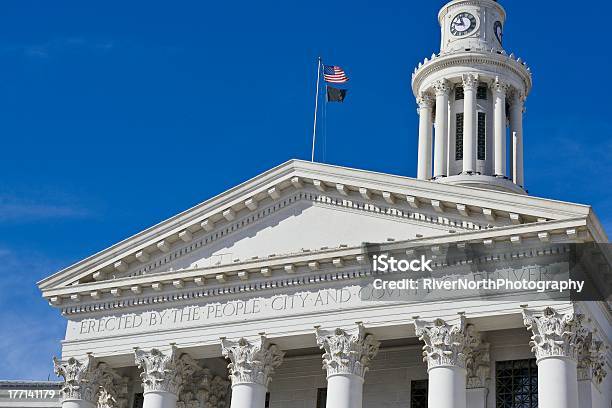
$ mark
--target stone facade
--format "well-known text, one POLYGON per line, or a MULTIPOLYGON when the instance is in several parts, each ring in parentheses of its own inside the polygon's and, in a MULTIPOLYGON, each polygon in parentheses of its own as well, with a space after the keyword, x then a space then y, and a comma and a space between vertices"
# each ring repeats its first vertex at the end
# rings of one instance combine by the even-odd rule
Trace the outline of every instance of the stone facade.
MULTIPOLYGON (((481 408, 498 406, 504 397, 504 377, 511 377, 513 368, 497 370, 504 363, 519 361, 536 391, 522 398, 538 398, 539 408, 609 407, 612 394, 610 370, 611 314, 606 301, 579 302, 546 292, 525 300, 521 293, 460 290, 444 293, 433 290, 397 291, 376 289, 375 280, 403 276, 373 268, 374 255, 395 253, 432 260, 431 276, 442 281, 459 276, 541 280, 555 268, 547 269, 577 243, 608 241, 591 207, 531 197, 525 194, 522 166, 522 106, 531 87, 531 75, 525 63, 504 51, 501 42, 506 11, 493 0, 453 0, 438 15, 443 31, 441 52, 418 66, 413 77, 413 89, 420 109, 418 179, 292 160, 38 282, 44 298, 64 315, 68 324, 60 358, 55 361, 56 372, 64 379, 61 390, 63 408, 316 408, 364 408, 422 406, 424 397, 435 408, 481 408), (463 115, 462 143, 456 143, 457 125, 447 119, 455 114, 463 115), (486 128, 484 146, 478 143, 480 122, 486 128), (507 149, 513 153, 511 163, 505 163, 507 149)), ((611 282, 604 272, 590 277, 601 288, 611 282)))

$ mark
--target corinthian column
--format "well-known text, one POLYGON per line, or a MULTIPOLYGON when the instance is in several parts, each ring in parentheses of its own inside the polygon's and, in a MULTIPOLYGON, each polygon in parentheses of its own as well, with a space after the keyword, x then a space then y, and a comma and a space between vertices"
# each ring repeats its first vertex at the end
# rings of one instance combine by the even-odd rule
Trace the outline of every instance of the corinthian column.
POLYGON ((449 81, 443 79, 436 82, 434 86, 436 97, 436 110, 435 129, 434 172, 433 174, 434 178, 443 177, 447 176, 447 156, 448 134, 448 105, 450 89, 450 85, 449 81))
POLYGON ((432 153, 432 111, 434 100, 432 97, 426 94, 422 94, 417 100, 419 107, 419 129, 418 152, 418 166, 417 177, 418 179, 427 180, 431 179, 432 173, 431 157, 432 153))
POLYGON ((507 164, 506 163, 506 95, 508 88, 508 84, 502 83, 497 77, 493 84, 494 102, 494 171, 494 175, 500 177, 505 177, 507 164))
POLYGON ((222 354, 231 361, 228 367, 232 385, 231 408, 264 408, 267 389, 275 368, 281 364, 284 354, 276 345, 271 344, 265 336, 261 335, 258 340, 252 341, 242 338, 237 341, 231 341, 221 337, 222 354))
POLYGON ((476 90, 479 82, 477 74, 465 74, 463 77, 464 103, 464 122, 463 145, 463 173, 468 174, 476 172, 476 90))
POLYGON ((541 311, 536 311, 523 308, 524 323, 532 335, 530 344, 537 358, 538 372, 538 392, 539 408, 569 408, 578 407, 577 372, 577 356, 579 345, 583 342, 582 335, 582 315, 576 315, 572 312, 568 313, 560 313, 552 308, 548 307, 541 311))
POLYGON ((148 352, 135 348, 135 361, 137 365, 142 371, 141 376, 144 393, 144 397, 143 408, 175 408, 179 394, 183 386, 185 378, 188 378, 200 369, 197 363, 186 354, 181 352, 173 345, 167 353, 154 348, 148 352))
POLYGON ((364 377, 369 368, 369 364, 378 351, 379 343, 372 334, 366 334, 364 326, 359 322, 354 329, 346 330, 338 328, 330 331, 320 329, 320 327, 315 327, 316 340, 320 348, 325 350, 323 357, 323 367, 327 372, 327 382, 328 380, 326 406, 336 408, 362 408, 362 400, 364 377))
POLYGON ((479 339, 472 336, 473 330, 468 331, 464 317, 462 313, 455 324, 450 324, 441 319, 436 319, 431 322, 415 319, 415 331, 420 340, 424 342, 423 354, 428 366, 429 386, 428 406, 438 408, 466 408, 466 363, 471 356, 472 348, 479 343, 479 339))
POLYGON ((84 360, 80 361, 74 358, 70 358, 64 361, 60 361, 54 357, 54 370, 57 375, 64 378, 64 382, 61 391, 62 408, 94 408, 97 404, 98 398, 100 394, 100 379, 102 375, 102 371, 97 367, 97 363, 92 355, 88 354, 84 360))

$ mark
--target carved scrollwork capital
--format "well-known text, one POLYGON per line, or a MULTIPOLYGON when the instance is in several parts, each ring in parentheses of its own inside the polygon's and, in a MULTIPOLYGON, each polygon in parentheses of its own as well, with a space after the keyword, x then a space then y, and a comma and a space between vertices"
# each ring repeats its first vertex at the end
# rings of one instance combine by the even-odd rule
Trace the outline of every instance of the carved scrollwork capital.
POLYGON ((323 357, 323 367, 327 372, 328 376, 339 374, 351 374, 359 376, 363 378, 368 370, 370 363, 377 353, 380 345, 373 335, 366 333, 366 330, 362 324, 358 323, 355 328, 348 330, 337 328, 334 330, 323 330, 319 327, 315 327, 315 331, 317 343, 321 349, 325 350, 323 357))
POLYGON ((576 360, 578 351, 580 344, 584 342, 584 335, 583 324, 584 316, 573 312, 561 313, 550 307, 546 307, 542 312, 523 308, 523 315, 524 323, 528 330, 532 332, 530 344, 538 360, 550 357, 566 357, 576 360))
POLYGON ((462 83, 464 90, 475 90, 477 87, 479 83, 479 78, 478 74, 474 74, 470 73, 468 74, 463 74, 462 77, 462 83))
POLYGON ((424 360, 427 364, 429 369, 442 366, 454 366, 462 368, 466 368, 466 364, 471 355, 472 351, 480 342, 480 338, 472 325, 466 325, 465 317, 461 314, 457 323, 450 324, 442 319, 436 319, 431 322, 417 319, 414 321, 416 333, 420 340, 424 342, 423 351, 424 360))
POLYGON ((60 389, 62 400, 77 399, 84 400, 96 405, 100 391, 100 379, 102 375, 102 371, 97 367, 97 363, 94 357, 89 353, 84 360, 80 361, 72 357, 66 360, 61 361, 53 357, 55 374, 64 378, 64 382, 61 391, 60 389))
POLYGON ((607 375, 606 366, 606 355, 608 351, 608 347, 601 341, 594 338, 595 331, 588 331, 588 333, 582 335, 578 347, 577 358, 578 380, 591 380, 597 385, 601 384, 607 375))
POLYGON ((262 334, 258 340, 252 341, 242 338, 237 341, 231 341, 224 338, 221 339, 222 350, 223 356, 231 361, 228 365, 232 385, 244 383, 256 383, 267 387, 271 380, 271 376, 276 368, 281 364, 284 354, 276 345, 270 343, 268 339, 262 334))
POLYGON ((510 89, 510 85, 507 83, 503 82, 498 78, 500 77, 496 77, 494 81, 492 82, 491 87, 492 88, 494 92, 501 94, 505 96, 508 92, 510 89))
POLYGON ((473 325, 469 324, 466 327, 466 352, 467 388, 487 388, 490 377, 490 344, 482 341, 480 333, 478 333, 473 325))
POLYGON ((421 93, 417 99, 417 103, 419 106, 419 110, 424 109, 430 109, 434 106, 435 102, 435 98, 434 98, 430 95, 427 93, 421 93))
POLYGON ((153 348, 148 352, 139 349, 135 349, 135 362, 142 371, 141 375, 143 387, 145 393, 153 391, 163 391, 179 395, 185 379, 201 369, 197 362, 191 358, 187 353, 181 353, 174 344, 169 351, 165 353, 157 349, 153 348))
POLYGON ((228 407, 227 398, 229 391, 229 381, 217 376, 213 376, 208 369, 204 368, 195 372, 192 376, 186 377, 182 388, 178 396, 177 408, 224 408, 228 407))
POLYGON ((129 377, 123 377, 105 363, 101 363, 97 366, 101 370, 100 385, 100 392, 97 403, 97 408, 126 408, 128 401, 128 389, 129 377))
POLYGON ((433 85, 433 88, 435 92, 435 95, 438 96, 449 95, 451 90, 451 84, 448 80, 444 79, 440 79, 442 80, 435 81, 433 85))

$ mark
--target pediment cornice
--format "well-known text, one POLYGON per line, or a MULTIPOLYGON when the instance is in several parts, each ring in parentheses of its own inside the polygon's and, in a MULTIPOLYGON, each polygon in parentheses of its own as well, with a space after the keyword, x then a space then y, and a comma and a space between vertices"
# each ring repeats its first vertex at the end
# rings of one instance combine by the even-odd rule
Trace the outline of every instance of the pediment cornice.
MULTIPOLYGON (((346 279, 356 279, 368 276, 371 246, 364 246, 332 248, 271 257, 206 268, 198 268, 89 283, 46 291, 42 294, 55 306, 61 308, 63 314, 87 313, 111 309, 132 307, 156 303, 177 302, 200 297, 212 297, 245 292, 255 292, 280 287, 316 284, 321 282, 346 279)), ((399 249, 409 251, 433 251, 441 245, 483 244, 488 247, 499 245, 535 242, 564 243, 589 239, 585 219, 570 219, 496 228, 492 230, 473 231, 460 235, 446 235, 409 241, 374 244, 377 251, 394 251, 399 249)), ((524 256, 523 247, 517 247, 516 251, 524 256)))
MULTIPOLYGON (((589 207, 513 194, 468 187, 451 186, 403 177, 293 160, 266 172, 246 182, 90 257, 39 282, 39 286, 46 294, 62 287, 83 286, 128 272, 135 264, 139 270, 152 264, 152 259, 162 254, 172 255, 194 246, 200 236, 229 233, 254 215, 288 204, 297 199, 317 200, 323 205, 350 206, 355 210, 370 211, 374 215, 411 218, 415 221, 434 223, 457 228, 461 234, 470 230, 481 230, 504 218, 506 224, 520 225, 549 220, 585 217, 591 213, 589 207)), ((156 272, 152 268, 144 273, 156 272)))

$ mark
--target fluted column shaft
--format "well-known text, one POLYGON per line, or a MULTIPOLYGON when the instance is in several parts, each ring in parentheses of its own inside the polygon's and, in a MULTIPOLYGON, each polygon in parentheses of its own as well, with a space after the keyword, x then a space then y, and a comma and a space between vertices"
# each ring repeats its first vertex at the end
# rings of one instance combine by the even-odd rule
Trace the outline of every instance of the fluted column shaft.
POLYGON ((415 331, 420 340, 424 342, 423 353, 428 366, 429 383, 428 406, 439 408, 467 408, 467 393, 466 389, 467 379, 466 362, 471 355, 473 347, 480 343, 479 337, 473 336, 475 332, 466 325, 465 316, 461 315, 456 323, 450 324, 441 319, 430 321, 415 319, 415 331))
POLYGON ((326 406, 337 408, 361 408, 363 400, 363 386, 365 373, 368 371, 370 362, 375 356, 378 350, 379 344, 371 334, 367 334, 363 325, 359 324, 354 328, 349 330, 337 329, 328 331, 316 328, 316 338, 320 348, 325 350, 323 357, 323 366, 327 373, 327 393, 326 406))
POLYGON ((434 178, 443 177, 447 176, 447 156, 448 134, 448 107, 450 88, 450 84, 446 79, 435 82, 434 87, 436 95, 436 103, 434 157, 434 170, 433 174, 434 178))
POLYGON ((263 334, 258 340, 249 341, 245 337, 233 342, 222 337, 221 342, 223 355, 231 361, 228 366, 232 387, 231 408, 264 408, 267 391, 274 369, 281 364, 284 354, 276 345, 271 344, 263 334))
POLYGON ((432 111, 434 100, 431 96, 424 94, 417 99, 419 107, 419 129, 418 152, 418 165, 417 178, 423 180, 429 180, 432 176, 432 165, 431 161, 432 151, 432 111))
POLYGON ((512 156, 513 160, 512 167, 513 182, 518 185, 524 187, 523 152, 523 100, 521 96, 518 92, 513 92, 510 107, 510 132, 512 136, 512 156))
POLYGON ((476 173, 476 115, 476 92, 478 84, 478 75, 467 74, 463 76, 464 104, 464 116, 463 139, 463 173, 476 173))
POLYGON ((573 313, 560 313, 549 307, 541 311, 523 309, 523 316, 525 325, 532 333, 531 341, 532 349, 536 354, 538 369, 538 408, 565 408, 578 407, 577 360, 578 346, 580 342, 581 320, 580 316, 573 313))
POLYGON ((505 177, 507 172, 506 153, 507 155, 506 138, 506 96, 508 85, 503 83, 496 79, 493 84, 494 104, 494 175, 500 177, 505 177))

